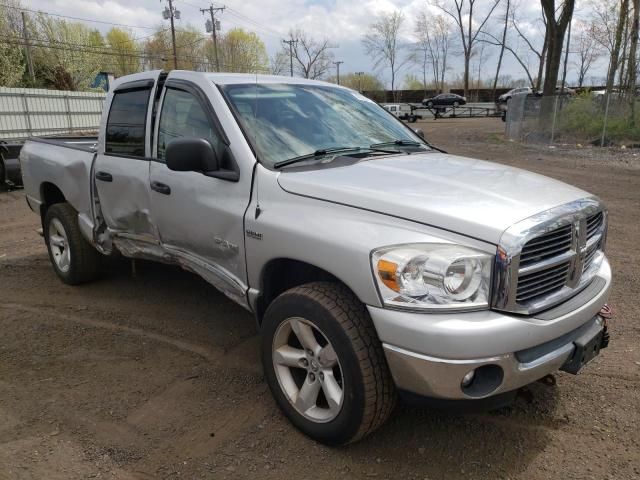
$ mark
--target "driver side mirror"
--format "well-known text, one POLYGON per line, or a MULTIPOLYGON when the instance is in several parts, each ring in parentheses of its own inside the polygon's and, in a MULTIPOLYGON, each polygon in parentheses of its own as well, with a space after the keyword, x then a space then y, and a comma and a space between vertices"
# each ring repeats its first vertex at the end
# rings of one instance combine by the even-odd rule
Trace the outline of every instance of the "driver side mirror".
POLYGON ((165 159, 167 167, 171 170, 178 171, 211 172, 219 170, 219 163, 217 155, 210 142, 204 138, 188 137, 180 137, 170 141, 167 145, 165 153, 165 159))
POLYGON ((414 131, 416 134, 417 135, 424 140, 425 139, 425 135, 423 130, 421 129, 414 129, 414 131))

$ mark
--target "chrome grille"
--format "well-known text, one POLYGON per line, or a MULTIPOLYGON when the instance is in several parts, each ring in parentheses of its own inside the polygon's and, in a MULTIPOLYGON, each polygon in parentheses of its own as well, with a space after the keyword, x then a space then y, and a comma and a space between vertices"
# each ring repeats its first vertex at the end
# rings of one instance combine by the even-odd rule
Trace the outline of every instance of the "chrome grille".
POLYGON ((565 263, 547 268, 543 270, 525 275, 521 275, 518 279, 518 284, 516 298, 516 302, 521 303, 526 302, 541 296, 543 296, 560 289, 566 284, 567 276, 569 272, 570 265, 569 261, 565 263))
POLYGON ((570 224, 563 227, 559 228, 539 237, 533 239, 526 243, 522 250, 520 257, 520 266, 522 267, 565 253, 571 249, 572 239, 572 227, 570 224))
POLYGON ((493 306, 497 309, 524 314, 531 314, 560 303, 577 293, 589 284, 598 270, 604 256, 603 252, 606 236, 607 216, 603 206, 596 198, 585 198, 541 213, 516 224, 504 232, 499 243, 494 277, 493 306))
POLYGON ((603 212, 598 212, 597 214, 587 217, 587 239, 591 239, 598 231, 598 229, 602 226, 603 220, 603 212))

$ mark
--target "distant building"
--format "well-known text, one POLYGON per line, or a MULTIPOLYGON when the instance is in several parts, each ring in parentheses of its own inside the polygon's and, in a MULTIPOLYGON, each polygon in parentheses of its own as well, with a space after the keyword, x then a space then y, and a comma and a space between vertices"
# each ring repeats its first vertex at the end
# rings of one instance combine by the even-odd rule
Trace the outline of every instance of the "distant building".
POLYGON ((111 84, 115 78, 113 73, 105 72, 99 72, 89 87, 96 89, 101 89, 108 93, 111 84))

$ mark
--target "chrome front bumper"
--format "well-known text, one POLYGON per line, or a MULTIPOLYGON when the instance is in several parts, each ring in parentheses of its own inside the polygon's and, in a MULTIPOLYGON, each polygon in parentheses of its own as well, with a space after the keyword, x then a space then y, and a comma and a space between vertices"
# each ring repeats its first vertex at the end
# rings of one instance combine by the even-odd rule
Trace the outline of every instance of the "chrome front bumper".
POLYGON ((575 348, 571 334, 594 325, 603 325, 598 313, 607 300, 611 285, 611 271, 606 258, 591 287, 559 306, 533 317, 520 317, 492 311, 432 315, 368 307, 381 340, 392 375, 398 388, 423 396, 444 399, 480 399, 511 391, 535 381, 561 368, 571 357, 575 348), (485 367, 494 385, 488 389, 472 391, 462 388, 462 380, 467 373, 484 366, 496 366, 485 367))

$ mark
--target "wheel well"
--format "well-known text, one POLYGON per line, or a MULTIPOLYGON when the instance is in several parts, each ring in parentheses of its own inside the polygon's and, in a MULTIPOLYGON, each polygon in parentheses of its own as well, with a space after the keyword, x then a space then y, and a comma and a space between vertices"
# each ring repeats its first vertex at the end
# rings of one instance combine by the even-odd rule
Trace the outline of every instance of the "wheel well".
POLYGON ((283 292, 297 286, 316 281, 329 281, 337 283, 342 283, 339 279, 332 274, 320 268, 306 262, 284 258, 271 260, 264 268, 260 282, 261 292, 257 302, 256 317, 259 325, 261 324, 264 313, 272 301, 283 292))
POLYGON ((49 182, 45 182, 41 185, 40 192, 40 197, 42 201, 40 209, 41 209, 41 216, 43 220, 49 207, 53 205, 58 203, 62 203, 66 202, 64 195, 60 189, 54 184, 49 182))

